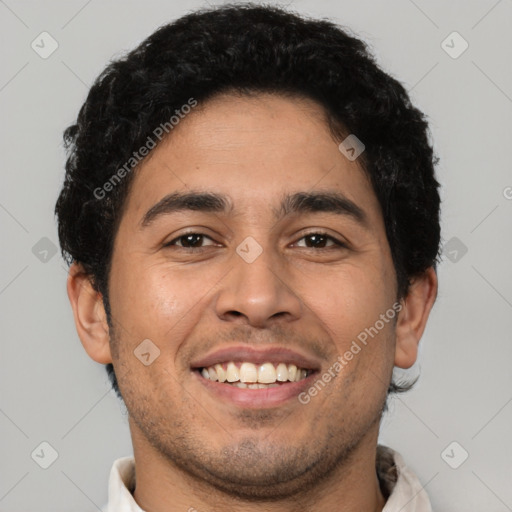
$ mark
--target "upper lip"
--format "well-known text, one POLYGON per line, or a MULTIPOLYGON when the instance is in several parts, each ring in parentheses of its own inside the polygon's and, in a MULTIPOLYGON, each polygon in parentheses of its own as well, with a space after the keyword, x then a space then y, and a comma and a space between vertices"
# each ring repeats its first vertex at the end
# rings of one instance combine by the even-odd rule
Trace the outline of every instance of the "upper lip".
POLYGON ((318 370, 321 364, 314 358, 286 348, 276 347, 272 347, 264 349, 258 349, 242 345, 237 345, 220 349, 213 352, 196 360, 191 363, 191 368, 203 368, 230 361, 237 362, 250 362, 256 364, 262 364, 268 362, 275 364, 281 363, 294 364, 298 367, 310 370, 318 370))

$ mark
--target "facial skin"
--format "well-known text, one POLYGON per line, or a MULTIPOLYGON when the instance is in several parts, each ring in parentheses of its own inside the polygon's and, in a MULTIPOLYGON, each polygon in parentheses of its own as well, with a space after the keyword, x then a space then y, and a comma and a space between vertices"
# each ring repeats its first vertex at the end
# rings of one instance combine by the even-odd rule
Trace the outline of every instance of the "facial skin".
POLYGON ((375 455, 380 417, 394 365, 408 369, 417 358, 417 348, 437 292, 437 278, 432 268, 415 281, 395 322, 389 322, 306 406, 295 397, 278 406, 249 408, 221 398, 206 389, 191 368, 191 362, 217 349, 240 344, 258 348, 277 346, 299 351, 320 363, 319 378, 348 349, 361 331, 371 326, 396 302, 396 278, 379 203, 357 160, 351 163, 339 150, 328 129, 321 107, 312 101, 261 94, 255 97, 219 96, 193 110, 137 169, 115 241, 109 281, 113 328, 108 327, 100 294, 96 293, 79 265, 71 266, 68 289, 79 336, 89 356, 101 364, 112 362, 127 407, 136 463, 136 502, 147 511, 223 510, 284 512, 302 510, 381 511, 384 504, 375 471, 375 455), (350 216, 324 212, 298 212, 277 220, 274 215, 284 194, 337 191, 363 209, 368 222, 365 227, 350 216), (146 212, 168 194, 195 190, 228 195, 234 208, 229 212, 181 211, 159 216, 143 229, 140 223, 146 212), (146 367, 133 353, 144 339, 149 339, 160 349, 160 356, 146 367), (264 251, 249 264, 235 250, 248 237, 252 237, 264 251), (308 236, 322 232, 347 245, 339 248, 330 238, 317 244, 308 236), (187 232, 206 235, 202 240, 182 238, 187 232))

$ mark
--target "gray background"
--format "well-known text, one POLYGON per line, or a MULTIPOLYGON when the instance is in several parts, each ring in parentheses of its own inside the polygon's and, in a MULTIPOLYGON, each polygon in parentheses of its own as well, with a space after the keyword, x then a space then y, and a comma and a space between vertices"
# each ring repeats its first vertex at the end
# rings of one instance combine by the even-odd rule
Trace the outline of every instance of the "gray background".
MULTIPOLYGON (((393 400, 382 424, 381 442, 398 450, 426 486, 436 511, 495 512, 512 511, 512 267, 512 176, 510 163, 512 98, 512 0, 448 1, 395 0, 386 2, 353 0, 292 0, 290 7, 300 12, 332 19, 354 30, 371 45, 380 64, 407 87, 415 104, 429 116, 436 150, 441 159, 437 177, 442 184, 444 257, 439 270, 440 292, 421 344, 420 362, 411 371, 421 371, 421 378, 413 392, 393 400), (441 43, 456 30, 470 45, 457 59, 447 54, 441 43), (464 449, 470 456, 456 469, 463 459, 464 449)), ((0 220, 2 244, 0 274, 1 353, 0 362, 0 511, 97 511, 107 500, 107 480, 114 459, 132 453, 126 413, 110 388, 104 368, 88 358, 77 337, 65 289, 66 268, 58 253, 51 253, 58 240, 52 211, 63 177, 62 130, 73 122, 92 82, 110 59, 135 46, 160 25, 206 3, 199 1, 175 2, 159 0, 131 1, 70 0, 32 1, 0 0, 0 70, 1 154, 0 220), (49 32, 60 46, 45 60, 30 47, 43 30, 49 32), (43 441, 49 442, 59 456, 47 470, 38 466, 51 452, 43 447, 44 457, 37 457, 43 441)), ((457 52, 463 46, 452 36, 446 42, 457 52)))

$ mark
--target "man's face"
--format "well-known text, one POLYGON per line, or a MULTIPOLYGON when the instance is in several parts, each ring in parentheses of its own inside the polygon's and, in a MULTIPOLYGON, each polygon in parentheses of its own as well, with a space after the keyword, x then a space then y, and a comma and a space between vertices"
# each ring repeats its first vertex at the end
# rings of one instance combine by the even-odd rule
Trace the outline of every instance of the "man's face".
MULTIPOLYGON (((395 352, 394 320, 377 324, 384 324, 348 362, 344 356, 362 331, 375 325, 396 301, 396 279, 379 203, 357 161, 349 161, 340 151, 323 120, 321 108, 314 102, 261 95, 252 98, 218 97, 189 114, 137 170, 116 237, 109 284, 109 296, 114 326, 112 355, 119 385, 129 413, 134 444, 151 446, 172 464, 231 492, 256 496, 280 482, 281 490, 307 486, 331 470, 361 442, 376 444, 378 425, 392 371, 395 352), (255 389, 207 380, 200 373, 201 364, 256 363, 256 370, 267 360, 276 367, 296 362, 314 372, 304 380, 255 389), (365 222, 354 215, 315 207, 291 209, 284 217, 280 208, 283 197, 299 193, 338 193, 363 211, 365 222), (169 194, 194 192, 226 195, 232 209, 224 211, 154 209, 143 223, 146 213, 169 194), (146 366, 134 353, 143 340, 149 340, 160 350, 159 356, 146 366), (326 374, 336 374, 312 396, 307 391, 326 374), (339 355, 345 363, 340 371, 335 370, 339 355), (216 351, 229 349, 234 351, 215 356, 216 351), (293 352, 271 353, 277 348, 293 352)), ((254 367, 245 365, 248 376, 254 367)))

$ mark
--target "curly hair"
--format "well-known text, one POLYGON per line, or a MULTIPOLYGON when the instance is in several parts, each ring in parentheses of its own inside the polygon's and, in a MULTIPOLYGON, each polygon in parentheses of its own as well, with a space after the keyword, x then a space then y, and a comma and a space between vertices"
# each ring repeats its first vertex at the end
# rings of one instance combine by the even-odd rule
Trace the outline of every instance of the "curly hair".
MULTIPOLYGON (((379 68, 367 45, 348 30, 326 20, 311 19, 274 6, 249 4, 232 4, 195 11, 159 28, 136 48, 108 65, 94 82, 74 124, 65 129, 64 142, 67 152, 66 175, 55 209, 62 255, 68 264, 79 262, 88 274, 95 290, 102 294, 109 324, 111 320, 108 298, 108 280, 114 241, 134 172, 128 172, 108 194, 95 194, 145 142, 158 126, 164 124, 191 96, 201 103, 225 92, 245 95, 262 92, 313 99, 324 108, 330 131, 339 139, 353 132, 366 146, 358 160, 369 179, 380 204, 397 279, 398 299, 406 295, 412 279, 431 267, 436 269, 440 248, 440 199, 434 169, 439 161, 432 148, 426 116, 412 105, 405 88, 394 78, 379 68)), ((120 396, 113 367, 110 363, 106 368, 115 391, 120 396)), ((405 391, 415 382, 407 386, 391 383, 389 393, 405 391)))

